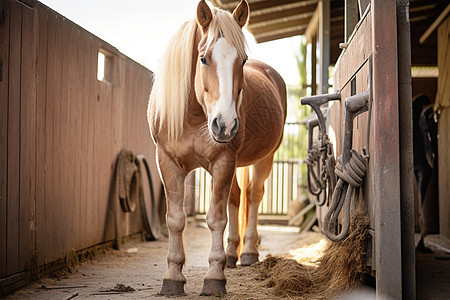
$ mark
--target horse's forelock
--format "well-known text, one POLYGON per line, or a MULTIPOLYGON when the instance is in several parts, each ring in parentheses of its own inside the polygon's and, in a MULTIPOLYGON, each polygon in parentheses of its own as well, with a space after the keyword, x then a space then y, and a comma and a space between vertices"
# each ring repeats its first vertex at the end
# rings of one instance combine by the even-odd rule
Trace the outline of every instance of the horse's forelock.
POLYGON ((216 8, 212 9, 213 14, 213 18, 209 26, 207 40, 205 46, 205 50, 211 47, 220 37, 224 37, 230 45, 234 47, 237 51, 238 55, 241 59, 247 59, 247 48, 248 48, 245 36, 241 28, 233 17, 229 12, 216 8))

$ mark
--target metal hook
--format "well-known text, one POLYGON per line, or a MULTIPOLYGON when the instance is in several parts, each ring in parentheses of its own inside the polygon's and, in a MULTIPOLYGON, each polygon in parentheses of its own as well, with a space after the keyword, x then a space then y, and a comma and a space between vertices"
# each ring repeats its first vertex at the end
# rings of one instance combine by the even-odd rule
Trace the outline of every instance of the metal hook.
MULTIPOLYGON (((371 108, 372 96, 372 60, 369 56, 368 65, 368 87, 365 92, 349 97, 345 101, 345 112, 344 135, 342 157, 338 158, 338 163, 336 169, 336 173, 339 179, 335 189, 333 192, 332 203, 329 210, 325 216, 323 232, 331 241, 339 241, 343 239, 347 236, 350 226, 350 205, 355 191, 362 182, 366 169, 362 156, 354 150, 352 150, 353 126, 353 121, 356 116, 367 111, 371 108), (338 218, 342 208, 344 208, 344 217, 341 231, 337 234, 338 218)), ((368 121, 368 131, 370 128, 370 115, 368 121)), ((369 138, 367 136, 367 148, 369 138)))

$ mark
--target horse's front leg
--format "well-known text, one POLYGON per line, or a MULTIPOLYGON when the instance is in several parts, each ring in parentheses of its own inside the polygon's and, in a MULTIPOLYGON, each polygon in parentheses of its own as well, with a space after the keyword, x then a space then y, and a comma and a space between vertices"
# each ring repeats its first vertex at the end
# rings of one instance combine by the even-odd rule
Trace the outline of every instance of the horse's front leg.
POLYGON ((210 230, 212 239, 211 250, 209 256, 209 269, 204 278, 204 283, 201 295, 217 295, 226 294, 225 286, 226 282, 224 271, 227 259, 224 249, 223 238, 224 231, 227 223, 227 204, 232 182, 235 175, 235 161, 223 158, 222 160, 214 165, 211 171, 213 187, 213 193, 209 210, 206 217, 207 224, 210 230))
POLYGON ((163 278, 163 283, 160 294, 165 295, 180 295, 184 294, 184 286, 186 279, 182 273, 182 269, 185 262, 185 254, 183 242, 183 232, 185 227, 186 215, 184 209, 184 181, 187 173, 182 169, 162 150, 158 150, 158 156, 159 168, 166 192, 167 208, 166 221, 169 233, 169 247, 167 259, 168 269, 163 278))
POLYGON ((236 268, 236 264, 239 256, 238 252, 238 248, 240 243, 239 226, 239 216, 240 196, 241 190, 239 186, 235 175, 234 177, 228 203, 228 212, 229 216, 228 231, 228 243, 226 251, 227 259, 227 268, 236 268))

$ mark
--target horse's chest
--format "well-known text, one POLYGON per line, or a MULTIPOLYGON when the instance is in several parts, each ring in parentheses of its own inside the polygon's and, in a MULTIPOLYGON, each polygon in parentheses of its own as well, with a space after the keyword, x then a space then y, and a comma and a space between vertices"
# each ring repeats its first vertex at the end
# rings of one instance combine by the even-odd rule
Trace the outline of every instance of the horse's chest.
POLYGON ((166 149, 171 155, 173 159, 177 161, 178 164, 183 166, 187 170, 191 170, 200 167, 208 168, 211 164, 220 157, 220 151, 212 151, 210 144, 209 146, 203 141, 195 139, 184 139, 178 142, 167 145, 166 149))

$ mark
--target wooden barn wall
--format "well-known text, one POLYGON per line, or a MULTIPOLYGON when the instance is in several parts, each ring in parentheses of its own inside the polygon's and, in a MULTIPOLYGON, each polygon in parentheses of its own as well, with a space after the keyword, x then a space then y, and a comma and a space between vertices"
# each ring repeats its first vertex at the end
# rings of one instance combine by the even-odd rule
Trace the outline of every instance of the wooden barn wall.
MULTIPOLYGON (((147 99, 151 89, 152 73, 117 51, 116 49, 40 3, 33 1, 1 0, 4 13, 4 22, 0 24, 0 57, 3 67, 0 83, 0 279, 29 270, 33 265, 44 266, 64 257, 69 250, 80 250, 114 239, 114 227, 110 192, 116 157, 123 147, 146 156, 151 165, 154 184, 159 195, 161 186, 154 162, 154 147, 150 137, 146 120, 147 99), (97 81, 97 62, 99 49, 107 53, 111 76, 110 82, 97 81)), ((132 213, 122 213, 122 234, 127 235, 143 231, 139 207, 132 213)))
POLYGON ((450 59, 449 55, 450 51, 450 15, 441 24, 438 29, 438 62, 439 72, 437 98, 435 108, 439 108, 441 112, 438 122, 438 138, 439 184, 439 208, 440 230, 440 234, 450 240, 450 187, 448 183, 450 182, 450 149, 449 151, 450 140, 450 59))
MULTIPOLYGON (((335 73, 333 77, 334 83, 334 89, 341 91, 341 101, 333 101, 328 114, 330 138, 334 146, 336 158, 342 154, 344 130, 345 110, 345 99, 351 96, 351 80, 354 79, 356 83, 356 94, 366 91, 367 87, 367 60, 372 51, 372 28, 371 14, 368 14, 361 24, 359 29, 346 50, 341 56, 338 61, 335 68, 335 73)), ((368 113, 363 113, 354 119, 353 149, 357 150, 361 154, 362 149, 366 144, 367 122, 368 113)), ((319 218, 323 219, 327 211, 327 207, 320 207, 319 218)), ((373 213, 373 209, 369 209, 370 216, 373 224, 374 217, 373 213)), ((368 206, 373 208, 373 204, 369 202, 368 206)), ((366 199, 369 201, 373 199, 366 199)))
MULTIPOLYGON (((352 95, 351 90, 353 80, 356 95, 367 90, 368 60, 372 54, 373 97, 371 117, 368 167, 360 196, 369 213, 372 236, 372 265, 376 270, 376 295, 384 295, 397 299, 408 296, 410 287, 414 285, 414 276, 402 275, 402 269, 414 271, 414 266, 409 260, 403 260, 407 255, 408 248, 403 249, 402 237, 409 238, 412 232, 402 232, 402 206, 410 195, 401 195, 400 190, 403 186, 400 179, 401 160, 400 151, 404 148, 400 145, 399 100, 399 73, 397 55, 397 33, 396 2, 386 2, 372 1, 366 16, 362 18, 347 47, 338 60, 335 68, 334 81, 334 89, 341 91, 341 101, 333 103, 329 113, 330 136, 336 146, 336 157, 342 153, 344 131, 345 99, 352 95)), ((368 111, 353 120, 353 148, 362 154, 362 148, 366 146, 368 111)))

